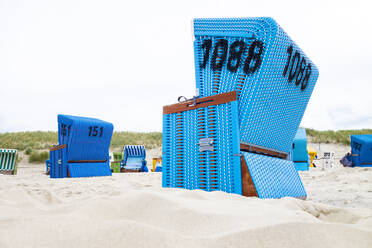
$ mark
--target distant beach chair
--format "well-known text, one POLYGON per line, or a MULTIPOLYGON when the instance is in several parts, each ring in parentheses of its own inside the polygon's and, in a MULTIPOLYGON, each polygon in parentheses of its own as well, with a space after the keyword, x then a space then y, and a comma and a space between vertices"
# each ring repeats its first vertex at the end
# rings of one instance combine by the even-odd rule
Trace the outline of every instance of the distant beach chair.
POLYGON ((352 135, 350 136, 351 140, 351 156, 352 164, 353 166, 368 167, 372 167, 372 135, 352 135))
POLYGON ((113 158, 111 162, 111 171, 114 173, 120 173, 121 171, 121 162, 123 159, 123 153, 119 152, 113 152, 112 157, 113 155, 113 158))
POLYGON ((124 147, 123 154, 123 158, 121 166, 122 172, 148 172, 148 169, 146 165, 147 164, 145 147, 141 145, 127 145, 124 147))
POLYGON ((58 115, 58 135, 59 145, 55 146, 50 149, 50 161, 51 165, 50 170, 50 178, 76 177, 110 176, 111 176, 111 171, 109 161, 109 148, 113 131, 113 124, 98 119, 65 115, 58 115))
POLYGON ((317 152, 313 149, 311 147, 307 147, 307 151, 309 155, 310 163, 310 165, 308 166, 312 167, 316 167, 314 163, 314 160, 317 156, 317 152))
POLYGON ((162 158, 153 158, 153 165, 152 172, 162 172, 162 158))
POLYGON ((13 149, 0 149, 0 172, 1 174, 16 175, 17 173, 17 160, 18 154, 17 150, 13 149))
POLYGON ((303 128, 298 128, 297 132, 292 145, 291 154, 292 161, 294 162, 296 170, 298 171, 302 171, 309 170, 309 155, 307 151, 307 141, 306 130, 303 128))

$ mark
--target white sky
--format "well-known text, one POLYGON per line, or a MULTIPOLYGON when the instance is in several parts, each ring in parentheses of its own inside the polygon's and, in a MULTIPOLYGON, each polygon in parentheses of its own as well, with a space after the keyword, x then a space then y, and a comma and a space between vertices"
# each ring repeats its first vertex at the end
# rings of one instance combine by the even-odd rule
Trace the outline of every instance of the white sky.
POLYGON ((57 129, 57 113, 95 117, 114 123, 116 131, 162 131, 162 106, 176 102, 178 95, 193 96, 195 89, 194 67, 191 20, 196 17, 235 17, 272 16, 319 68, 320 76, 302 122, 302 126, 323 129, 372 128, 372 13, 372 1, 328 1, 324 0, 300 1, 204 1, 200 0, 170 1, 96 1, 88 0, 38 1, 0 0, 0 132, 57 129))

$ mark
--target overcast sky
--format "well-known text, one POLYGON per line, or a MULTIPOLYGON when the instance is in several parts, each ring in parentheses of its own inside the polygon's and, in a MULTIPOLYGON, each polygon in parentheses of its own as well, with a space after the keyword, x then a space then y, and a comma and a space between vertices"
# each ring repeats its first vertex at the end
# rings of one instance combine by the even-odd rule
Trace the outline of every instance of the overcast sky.
POLYGON ((323 0, 302 1, 216 1, 189 0, 181 1, 132 1, 114 0, 96 1, 88 0, 38 1, 0 0, 0 132, 39 130, 57 130, 57 113, 95 117, 114 123, 116 131, 162 131, 162 106, 176 102, 178 95, 193 96, 195 88, 194 65, 191 22, 194 17, 236 17, 269 16, 274 18, 319 68, 320 76, 302 121, 302 126, 320 129, 347 129, 372 128, 372 18, 370 1, 329 1, 323 0))

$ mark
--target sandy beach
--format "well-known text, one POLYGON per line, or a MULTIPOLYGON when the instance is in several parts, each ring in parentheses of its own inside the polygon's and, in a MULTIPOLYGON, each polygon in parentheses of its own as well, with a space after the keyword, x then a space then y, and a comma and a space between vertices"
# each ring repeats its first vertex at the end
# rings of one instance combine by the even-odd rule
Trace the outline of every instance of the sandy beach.
MULTIPOLYGON (((115 174, 111 177, 51 179, 43 173, 45 169, 44 165, 29 164, 24 161, 20 163, 17 176, 0 175, 0 247, 312 247, 372 247, 372 168, 344 168, 337 163, 334 168, 323 169, 319 167, 300 174, 308 194, 308 200, 285 198, 279 200, 251 198, 220 192, 204 192, 199 190, 165 189, 161 187, 161 173, 123 174, 115 174)), ((159 155, 160 149, 147 152, 149 156, 159 155)))

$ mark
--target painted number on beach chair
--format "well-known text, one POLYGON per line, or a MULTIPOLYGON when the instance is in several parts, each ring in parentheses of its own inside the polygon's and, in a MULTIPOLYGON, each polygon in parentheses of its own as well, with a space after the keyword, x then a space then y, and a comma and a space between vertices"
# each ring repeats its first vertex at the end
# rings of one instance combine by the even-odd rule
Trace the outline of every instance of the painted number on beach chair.
MULTIPOLYGON (((224 39, 219 39, 216 43, 213 50, 212 57, 210 63, 212 70, 221 70, 227 60, 227 69, 231 72, 235 73, 241 65, 243 64, 243 70, 245 74, 249 75, 253 73, 258 70, 262 62, 261 56, 263 52, 263 42, 259 40, 255 40, 249 47, 243 40, 237 40, 229 45, 228 40, 224 39), (248 48, 248 55, 244 62, 242 63, 242 58, 247 48, 248 48)), ((212 39, 205 39, 201 47, 204 52, 203 61, 200 66, 203 70, 209 62, 212 46, 212 39)))
POLYGON ((353 141, 352 147, 357 150, 360 151, 362 146, 363 145, 357 142, 353 141))
POLYGON ((68 126, 64 124, 61 124, 62 132, 61 131, 62 136, 69 136, 71 130, 71 126, 69 124, 68 126))
POLYGON ((310 76, 311 76, 312 68, 310 63, 307 63, 306 59, 300 55, 299 51, 293 51, 293 47, 292 45, 287 48, 287 50, 288 56, 286 65, 283 72, 283 76, 286 77, 288 72, 288 82, 291 83, 295 78, 295 85, 297 85, 298 86, 301 82, 301 90, 305 90, 308 84, 310 76), (294 56, 293 53, 294 52, 294 56))
POLYGON ((94 126, 90 126, 89 129, 89 136, 90 136, 96 137, 98 134, 98 130, 99 132, 99 137, 102 137, 103 131, 103 127, 94 126))

